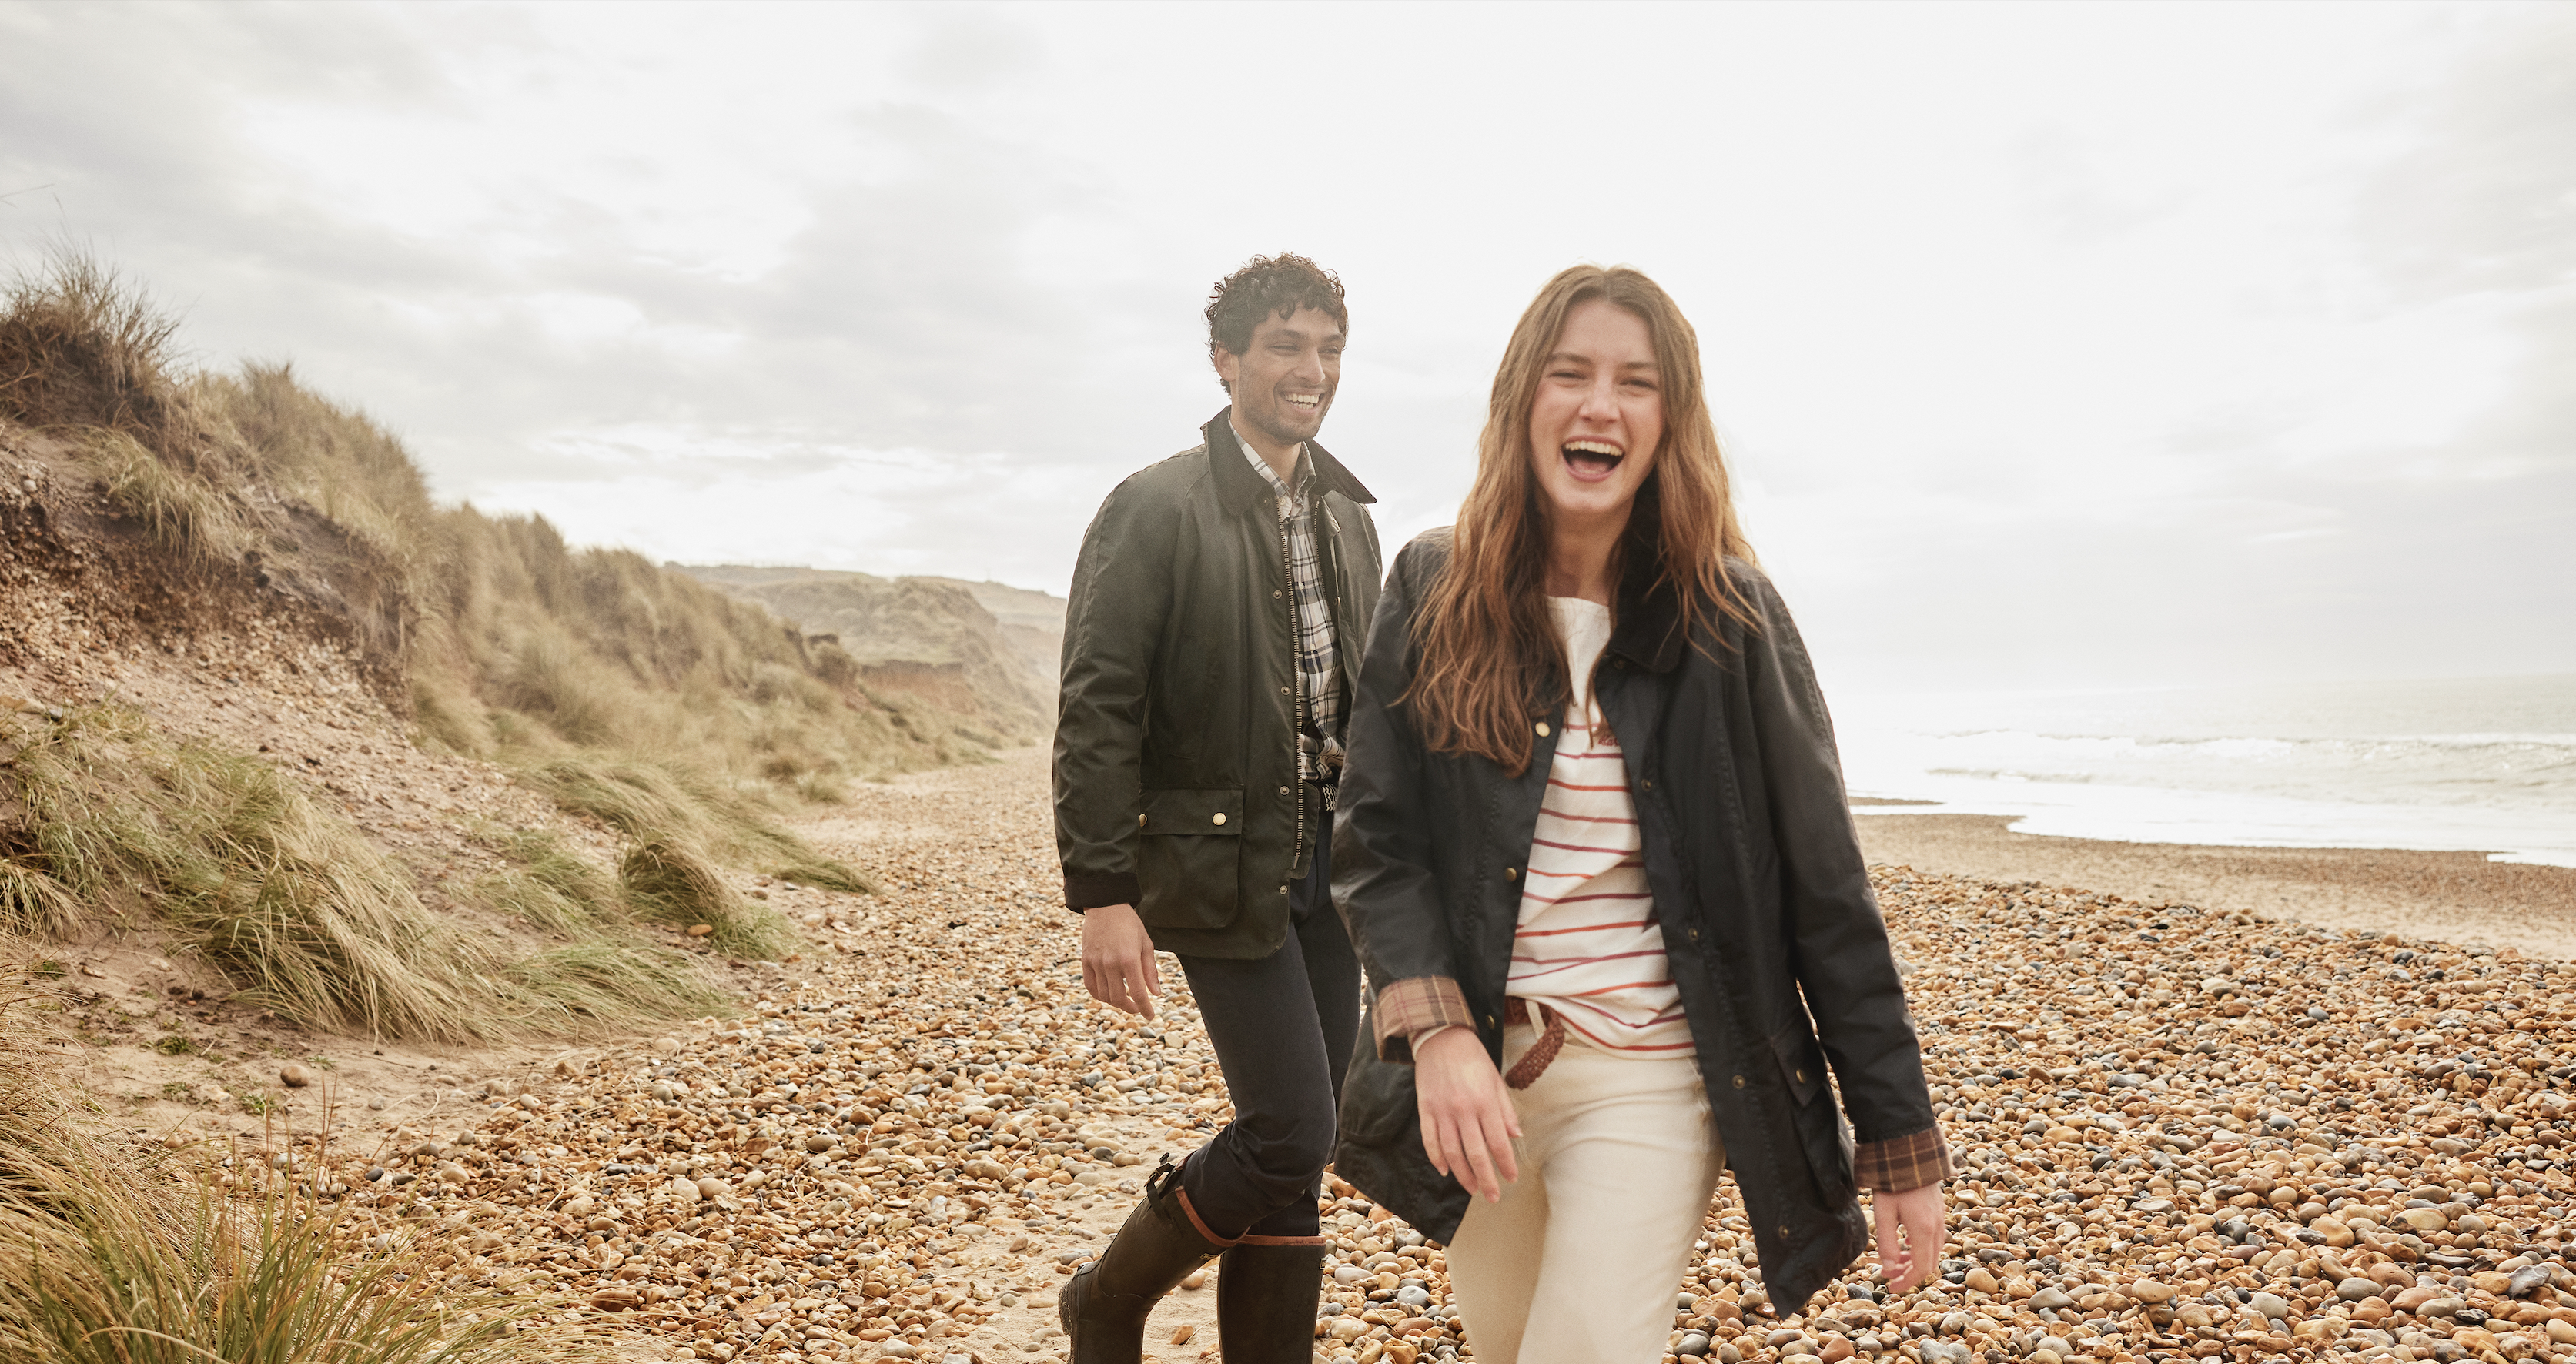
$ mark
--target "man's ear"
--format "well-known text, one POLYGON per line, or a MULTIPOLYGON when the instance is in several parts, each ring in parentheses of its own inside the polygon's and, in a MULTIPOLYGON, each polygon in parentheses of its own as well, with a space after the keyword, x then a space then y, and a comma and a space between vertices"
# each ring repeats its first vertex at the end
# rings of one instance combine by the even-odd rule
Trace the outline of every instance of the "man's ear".
POLYGON ((1231 397, 1232 385, 1238 377, 1242 357, 1229 351, 1221 344, 1211 344, 1211 360, 1222 385, 1231 397))

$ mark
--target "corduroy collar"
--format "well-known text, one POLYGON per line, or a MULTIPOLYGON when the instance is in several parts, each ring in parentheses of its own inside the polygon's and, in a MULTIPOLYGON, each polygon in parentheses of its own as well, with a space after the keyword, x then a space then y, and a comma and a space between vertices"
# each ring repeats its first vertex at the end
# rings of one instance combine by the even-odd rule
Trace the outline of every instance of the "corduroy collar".
MULTIPOLYGON (((1270 486, 1248 462, 1248 457, 1233 433, 1230 404, 1202 427, 1221 505, 1228 514, 1239 514, 1251 506, 1256 498, 1270 495, 1270 486)), ((1321 491, 1339 493, 1359 504, 1374 504, 1374 495, 1316 441, 1305 442, 1307 457, 1312 461, 1313 475, 1321 491)))

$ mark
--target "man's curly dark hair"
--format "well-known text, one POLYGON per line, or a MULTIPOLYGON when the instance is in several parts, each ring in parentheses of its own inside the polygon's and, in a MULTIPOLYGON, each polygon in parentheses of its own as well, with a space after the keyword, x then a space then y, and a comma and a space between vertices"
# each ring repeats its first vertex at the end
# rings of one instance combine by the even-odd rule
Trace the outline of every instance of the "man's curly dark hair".
POLYGON ((1257 256, 1215 285, 1205 312, 1209 328, 1210 360, 1214 363, 1219 350, 1239 356, 1245 353, 1263 316, 1287 319, 1302 307, 1326 312, 1347 333, 1348 324, 1343 287, 1336 274, 1293 252, 1274 257, 1257 256))

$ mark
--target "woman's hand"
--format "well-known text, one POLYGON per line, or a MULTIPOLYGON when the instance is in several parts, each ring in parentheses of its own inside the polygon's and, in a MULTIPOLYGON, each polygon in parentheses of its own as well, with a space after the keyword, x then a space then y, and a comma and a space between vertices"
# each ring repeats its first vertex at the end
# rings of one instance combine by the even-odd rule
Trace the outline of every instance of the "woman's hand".
POLYGON ((1878 1259, 1892 1293, 1905 1293, 1929 1280, 1938 1268, 1944 1240, 1944 1189, 1939 1182, 1899 1193, 1873 1192, 1871 1200, 1878 1259))
POLYGON ((1155 1017, 1155 1000, 1160 991, 1159 972, 1151 937, 1131 905, 1098 906, 1085 911, 1082 932, 1082 964, 1085 986, 1091 995, 1102 1002, 1150 1020, 1155 1017))
POLYGON ((1425 1038, 1413 1051, 1419 1111, 1425 1151, 1440 1174, 1454 1175, 1466 1190, 1498 1203, 1504 1184, 1517 1180, 1517 1166, 1511 1140, 1522 1134, 1508 1091, 1474 1028, 1453 1025, 1425 1038))

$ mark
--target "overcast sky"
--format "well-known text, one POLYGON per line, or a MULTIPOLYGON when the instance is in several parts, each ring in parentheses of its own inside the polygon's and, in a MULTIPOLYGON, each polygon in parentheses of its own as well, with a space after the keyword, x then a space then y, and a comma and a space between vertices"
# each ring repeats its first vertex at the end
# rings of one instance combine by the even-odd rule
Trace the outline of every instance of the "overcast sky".
POLYGON ((22 267, 62 236, 86 243, 182 311, 199 360, 291 359, 309 383, 400 431, 444 497, 545 513, 574 537, 671 558, 943 573, 1063 590, 1083 524, 1117 477, 1185 446, 1224 399, 1204 363, 1207 286, 1251 254, 1297 249, 1340 271, 1354 318, 1343 386, 1323 438, 1376 492, 1388 547, 1452 516, 1507 329, 1543 279, 1573 261, 1635 264, 1662 280, 1696 322, 1750 530, 1836 688, 1879 689, 2576 671, 2576 7, 2241 6, 777 6, 0 5, 0 246, 22 267))

